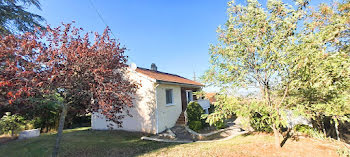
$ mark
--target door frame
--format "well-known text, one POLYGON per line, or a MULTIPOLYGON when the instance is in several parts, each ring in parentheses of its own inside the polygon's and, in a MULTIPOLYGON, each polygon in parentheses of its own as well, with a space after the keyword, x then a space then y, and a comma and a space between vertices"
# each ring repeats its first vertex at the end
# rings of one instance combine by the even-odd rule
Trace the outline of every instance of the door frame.
POLYGON ((193 98, 193 91, 191 90, 186 90, 186 99, 187 105, 190 101, 188 100, 190 92, 191 93, 191 97, 190 95, 191 101, 195 100, 193 98))

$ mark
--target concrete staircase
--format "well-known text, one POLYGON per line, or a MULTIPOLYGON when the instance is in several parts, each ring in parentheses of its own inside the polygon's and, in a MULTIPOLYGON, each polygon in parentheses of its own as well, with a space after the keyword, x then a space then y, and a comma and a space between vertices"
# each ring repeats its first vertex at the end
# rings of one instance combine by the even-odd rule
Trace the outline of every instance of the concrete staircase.
POLYGON ((186 121, 185 117, 184 112, 182 112, 177 120, 176 125, 177 126, 185 126, 186 125, 186 121))

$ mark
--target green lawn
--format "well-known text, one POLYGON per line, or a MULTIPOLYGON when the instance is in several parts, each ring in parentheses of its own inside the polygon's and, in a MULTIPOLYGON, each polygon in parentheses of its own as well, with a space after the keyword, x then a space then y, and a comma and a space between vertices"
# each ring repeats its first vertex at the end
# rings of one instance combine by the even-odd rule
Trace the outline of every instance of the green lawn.
MULTIPOLYGON (((139 133, 132 133, 121 131, 93 131, 88 128, 76 128, 78 129, 65 130, 61 147, 60 156, 133 156, 146 153, 155 150, 173 145, 168 143, 160 143, 148 141, 144 141, 140 140, 141 134, 139 133)), ((15 156, 21 157, 30 156, 35 157, 46 156, 46 157, 51 155, 52 150, 54 142, 56 136, 53 134, 43 134, 39 137, 35 138, 26 140, 14 141, 1 145, 0 146, 0 156, 17 157, 15 156)))
MULTIPOLYGON (((132 133, 120 131, 92 131, 87 128, 77 128, 79 129, 65 130, 63 142, 60 156, 319 156, 337 156, 336 152, 337 148, 334 143, 323 141, 319 141, 312 139, 301 139, 298 141, 288 140, 284 147, 277 151, 273 146, 273 138, 271 135, 261 134, 246 135, 238 136, 227 141, 203 143, 177 144, 162 143, 140 140, 141 133, 132 133)), ((44 134, 40 137, 27 140, 9 142, 0 146, 0 156, 5 156, 14 157, 18 156, 22 157, 29 156, 50 156, 55 137, 53 134, 44 134)))

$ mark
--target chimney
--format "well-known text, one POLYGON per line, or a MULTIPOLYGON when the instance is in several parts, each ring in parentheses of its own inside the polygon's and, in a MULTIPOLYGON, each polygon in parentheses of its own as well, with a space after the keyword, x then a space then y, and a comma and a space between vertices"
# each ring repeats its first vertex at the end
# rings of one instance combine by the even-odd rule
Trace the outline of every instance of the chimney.
POLYGON ((152 72, 153 71, 157 71, 157 67, 154 62, 153 64, 152 62, 151 67, 152 72))

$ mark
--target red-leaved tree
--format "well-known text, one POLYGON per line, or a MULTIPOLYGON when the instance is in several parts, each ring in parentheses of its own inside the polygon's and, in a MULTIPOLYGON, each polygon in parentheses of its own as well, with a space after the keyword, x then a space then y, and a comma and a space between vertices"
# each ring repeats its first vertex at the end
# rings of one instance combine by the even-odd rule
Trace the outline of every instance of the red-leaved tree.
POLYGON ((129 115, 128 108, 132 106, 132 99, 131 95, 135 93, 139 85, 137 83, 131 82, 124 76, 127 65, 127 56, 124 55, 125 49, 116 40, 109 37, 110 31, 107 27, 102 35, 95 33, 95 40, 91 41, 90 37, 91 33, 87 33, 82 36, 82 29, 74 27, 70 24, 63 24, 63 26, 55 28, 48 27, 44 30, 38 30, 32 33, 27 33, 19 35, 12 35, 0 37, 0 99, 1 105, 22 104, 13 102, 22 102, 27 98, 36 94, 49 94, 58 93, 64 100, 60 117, 58 132, 52 156, 57 156, 62 135, 65 117, 70 106, 74 106, 74 100, 79 99, 85 105, 85 109, 91 112, 99 112, 109 120, 121 127, 123 118, 127 115, 129 115))

